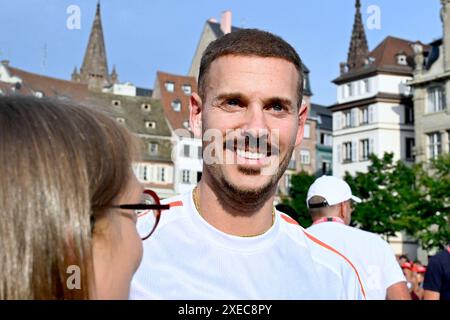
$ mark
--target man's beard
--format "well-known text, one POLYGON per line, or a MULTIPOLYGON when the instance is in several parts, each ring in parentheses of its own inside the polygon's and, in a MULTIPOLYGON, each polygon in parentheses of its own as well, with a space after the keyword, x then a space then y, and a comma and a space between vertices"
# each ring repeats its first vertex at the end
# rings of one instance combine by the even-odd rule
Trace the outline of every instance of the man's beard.
MULTIPOLYGON (((205 165, 205 171, 207 171, 210 178, 208 183, 215 194, 219 202, 223 208, 229 208, 232 214, 236 216, 250 216, 261 209, 267 201, 274 193, 278 183, 287 168, 293 152, 294 148, 290 146, 286 154, 280 162, 278 168, 268 181, 262 186, 254 188, 244 188, 234 184, 226 178, 219 164, 205 165)), ((237 170, 241 173, 248 176, 259 176, 261 173, 261 169, 255 169, 246 167, 241 165, 237 165, 237 170)))

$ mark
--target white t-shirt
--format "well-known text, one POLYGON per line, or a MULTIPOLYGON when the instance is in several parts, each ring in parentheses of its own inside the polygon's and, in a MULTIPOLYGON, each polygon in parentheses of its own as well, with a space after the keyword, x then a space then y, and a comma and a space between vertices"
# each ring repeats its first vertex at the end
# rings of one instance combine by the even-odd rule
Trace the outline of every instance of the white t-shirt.
POLYGON ((363 288, 353 267, 343 258, 305 232, 294 220, 280 212, 276 212, 274 225, 263 235, 248 238, 228 235, 213 227, 200 216, 194 205, 191 192, 162 201, 178 205, 162 213, 161 221, 153 235, 143 243, 144 251, 142 262, 132 281, 130 299, 298 299, 363 299, 363 288))
POLYGON ((388 287, 399 282, 406 281, 401 269, 395 258, 394 254, 388 243, 382 239, 379 235, 348 226, 342 223, 336 222, 323 222, 311 226, 307 230, 308 232, 329 244, 343 254, 353 262, 360 275, 366 291, 366 298, 372 300, 382 300, 386 299, 386 291, 388 287))

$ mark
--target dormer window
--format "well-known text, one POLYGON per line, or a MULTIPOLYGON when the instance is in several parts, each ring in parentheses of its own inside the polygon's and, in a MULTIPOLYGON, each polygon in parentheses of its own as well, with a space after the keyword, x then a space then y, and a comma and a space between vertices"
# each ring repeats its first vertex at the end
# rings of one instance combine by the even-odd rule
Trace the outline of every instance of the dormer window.
POLYGON ((174 82, 170 81, 166 81, 165 83, 165 87, 168 92, 174 92, 174 82))
POLYGON ((182 91, 185 93, 183 94, 190 95, 192 91, 191 85, 187 84, 183 84, 185 85, 182 85, 182 91))
POLYGON ((156 127, 156 122, 152 121, 145 121, 145 124, 146 128, 153 129, 157 128, 156 127))
POLYGON ((35 92, 35 97, 39 98, 43 98, 44 97, 44 93, 40 91, 36 91, 38 92, 35 92))
POLYGON ((397 59, 397 64, 402 65, 407 65, 407 57, 405 53, 403 52, 401 52, 396 55, 397 59))
POLYGON ((121 105, 121 101, 119 100, 112 100, 112 105, 115 106, 120 106, 121 105))
POLYGON ((144 103, 142 104, 141 105, 141 109, 144 111, 149 111, 147 112, 151 111, 151 105, 148 103, 144 103))
POLYGON ((172 101, 171 106, 174 111, 179 112, 181 111, 181 101, 179 99, 175 99, 177 100, 172 101))

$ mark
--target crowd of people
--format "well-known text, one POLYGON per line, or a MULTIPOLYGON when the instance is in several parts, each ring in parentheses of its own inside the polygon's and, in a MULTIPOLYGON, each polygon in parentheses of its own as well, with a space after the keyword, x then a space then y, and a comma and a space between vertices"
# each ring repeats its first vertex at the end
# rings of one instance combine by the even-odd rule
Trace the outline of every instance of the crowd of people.
POLYGON ((295 147, 301 144, 308 110, 302 102, 303 74, 301 59, 291 45, 276 35, 255 29, 241 29, 213 41, 203 53, 198 81, 199 92, 191 95, 190 124, 196 137, 203 137, 208 130, 218 130, 224 140, 203 141, 203 149, 210 148, 236 160, 232 163, 204 161, 202 179, 192 191, 160 202, 156 194, 142 188, 132 170, 132 163, 139 159, 139 143, 134 136, 114 120, 96 110, 63 101, 20 96, 0 97, 0 235, 1 249, 0 299, 355 299, 403 299, 448 299, 450 249, 431 259, 424 277, 425 268, 417 263, 411 264, 406 257, 399 258, 403 274, 386 242, 377 236, 349 226, 353 207, 361 201, 343 180, 333 177, 320 177, 310 188, 306 201, 314 224, 305 231, 293 218, 273 208, 277 185, 288 165, 295 147), (264 174, 264 169, 274 163, 273 174, 264 174), (274 148, 260 149, 263 143, 273 144, 274 148), (231 129, 239 129, 244 135, 235 134, 231 129))

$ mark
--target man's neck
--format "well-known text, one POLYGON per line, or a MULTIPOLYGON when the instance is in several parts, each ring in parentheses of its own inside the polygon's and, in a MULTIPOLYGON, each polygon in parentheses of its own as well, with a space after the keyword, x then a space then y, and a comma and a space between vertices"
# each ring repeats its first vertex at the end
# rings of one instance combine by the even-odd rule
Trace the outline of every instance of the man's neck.
POLYGON ((236 206, 232 204, 228 206, 226 203, 230 199, 223 199, 223 194, 214 190, 203 178, 199 183, 195 192, 197 192, 198 208, 200 215, 211 225, 223 232, 231 235, 242 236, 252 236, 262 234, 272 226, 273 222, 273 205, 274 195, 270 196, 266 202, 256 210, 251 212, 245 212, 245 209, 241 210, 235 210, 236 206))

